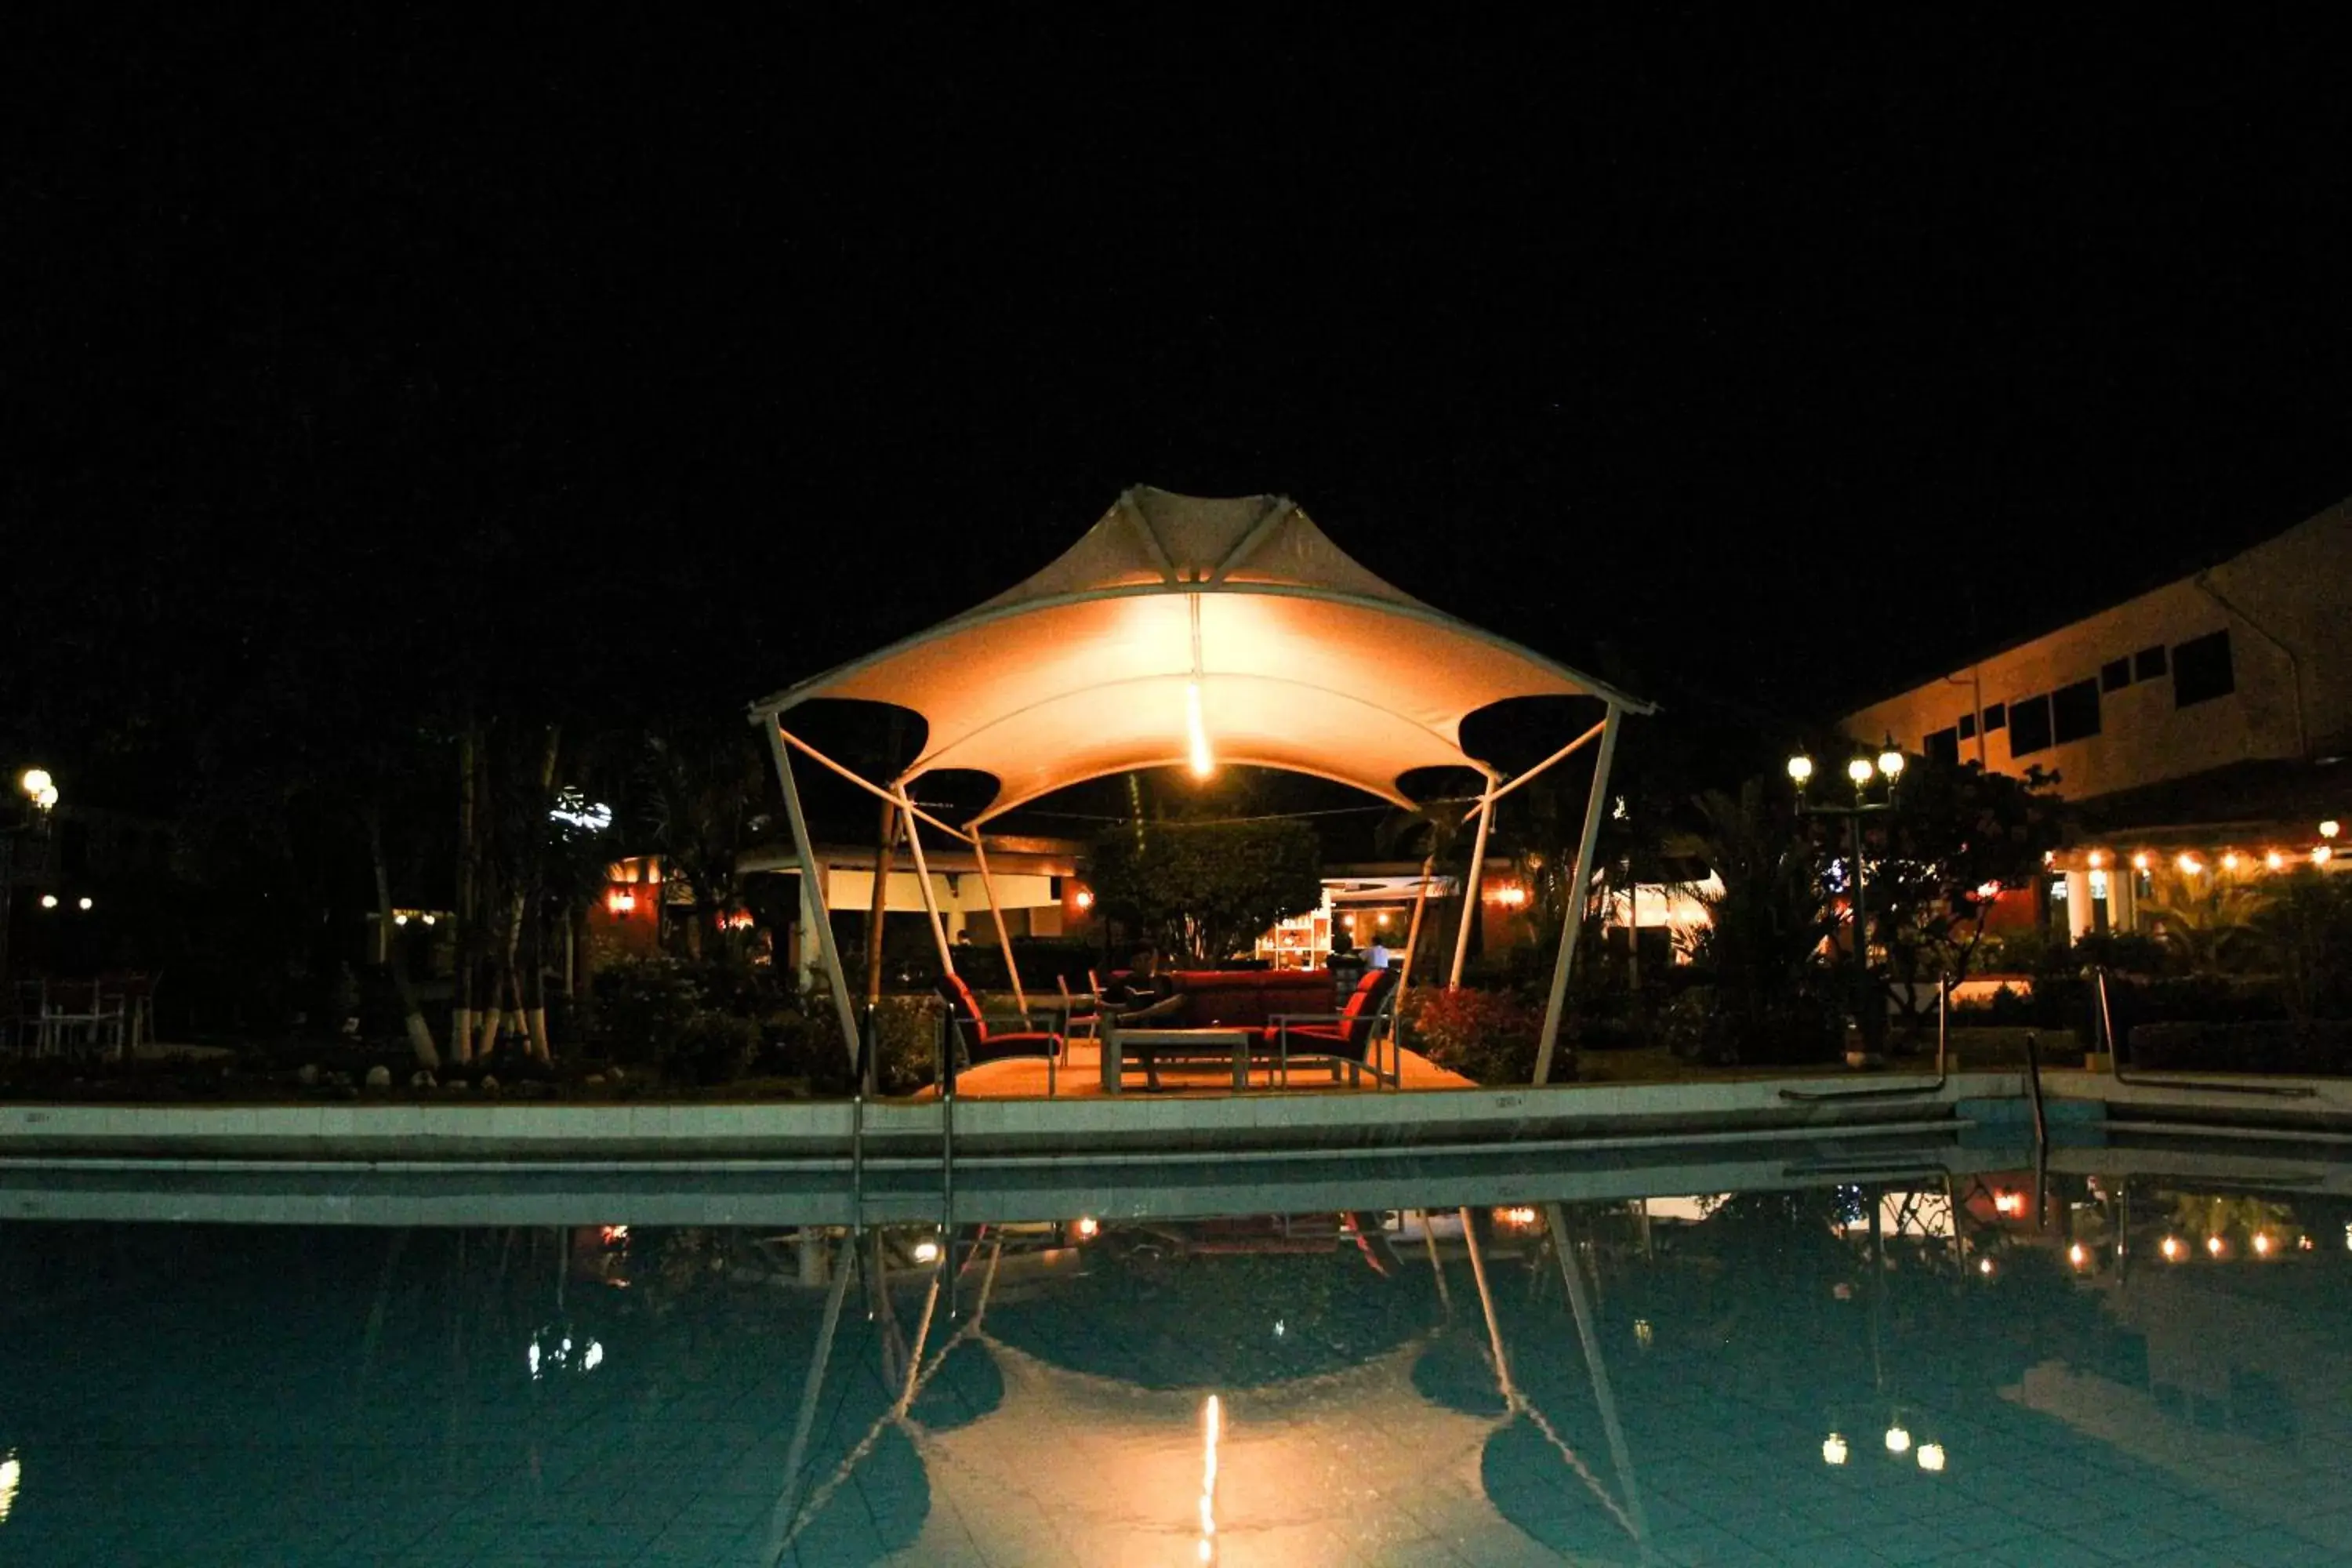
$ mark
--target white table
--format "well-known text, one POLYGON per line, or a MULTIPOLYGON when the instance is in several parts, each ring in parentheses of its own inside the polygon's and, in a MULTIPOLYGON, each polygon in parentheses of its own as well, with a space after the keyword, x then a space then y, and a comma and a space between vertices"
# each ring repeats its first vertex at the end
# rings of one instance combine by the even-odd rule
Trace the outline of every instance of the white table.
POLYGON ((1158 1065, 1162 1057, 1177 1059, 1214 1059, 1231 1054, 1234 1089, 1246 1090, 1255 1030, 1246 1028, 1197 1028, 1122 1027, 1107 1021, 1101 1035, 1101 1078, 1103 1091, 1113 1096, 1121 1093, 1125 1058, 1130 1053, 1139 1058, 1147 1069, 1149 1088, 1159 1089, 1158 1065))

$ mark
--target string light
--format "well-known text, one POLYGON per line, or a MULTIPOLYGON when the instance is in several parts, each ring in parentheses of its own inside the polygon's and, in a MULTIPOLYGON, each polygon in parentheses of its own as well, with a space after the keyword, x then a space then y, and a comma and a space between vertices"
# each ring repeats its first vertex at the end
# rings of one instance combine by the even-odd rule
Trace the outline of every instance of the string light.
POLYGON ((1839 1433, 1832 1432, 1822 1444, 1822 1456, 1825 1463, 1832 1466, 1842 1466, 1846 1463, 1849 1456, 1848 1443, 1839 1433))

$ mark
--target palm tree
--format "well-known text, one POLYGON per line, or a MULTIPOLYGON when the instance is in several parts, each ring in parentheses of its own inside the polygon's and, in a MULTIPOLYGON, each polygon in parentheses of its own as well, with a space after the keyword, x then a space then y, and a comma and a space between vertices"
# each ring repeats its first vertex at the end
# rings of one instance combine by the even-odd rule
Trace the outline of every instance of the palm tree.
POLYGON ((2177 954, 2185 971, 2192 974, 2212 976, 2241 971, 2257 945, 2253 921, 2258 896, 2252 888, 2225 874, 2217 873, 2200 881, 2184 874, 2176 879, 2168 900, 2147 910, 2156 922, 2158 939, 2177 954))
POLYGON ((1721 891, 1702 895, 1710 922, 1694 944, 1694 961, 1714 971, 1719 1047, 1736 1055, 1748 1043, 1798 1042, 1796 1036, 1811 1036, 1823 970, 1820 957, 1833 924, 1806 841, 1772 811, 1761 779, 1749 781, 1735 797, 1716 790, 1700 795, 1694 803, 1702 823, 1698 844, 1721 885, 1721 891))
POLYGON ((737 859, 761 804, 763 777, 748 730, 730 725, 721 733, 647 735, 639 763, 637 807, 649 843, 663 855, 666 868, 683 878, 690 894, 689 956, 701 958, 705 931, 735 904, 737 859))

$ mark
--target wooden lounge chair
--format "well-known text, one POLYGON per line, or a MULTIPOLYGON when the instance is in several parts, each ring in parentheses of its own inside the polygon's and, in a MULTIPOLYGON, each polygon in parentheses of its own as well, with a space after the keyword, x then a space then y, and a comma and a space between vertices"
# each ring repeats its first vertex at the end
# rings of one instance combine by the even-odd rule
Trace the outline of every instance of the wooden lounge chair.
POLYGON ((1349 998, 1347 1007, 1339 1013, 1282 1014, 1272 1018, 1265 1032, 1275 1051, 1280 1078, 1286 1082, 1288 1064, 1293 1058, 1329 1060, 1335 1080, 1342 1066, 1348 1069, 1351 1085, 1360 1084, 1360 1075, 1369 1069, 1377 1084, 1399 1085, 1402 1061, 1394 1061, 1384 1072, 1378 1051, 1382 1035, 1389 1035, 1393 1054, 1393 1016, 1397 996, 1395 970, 1384 968, 1367 972, 1349 998))
POLYGON ((1043 1058, 1048 1064, 1048 1097, 1056 1091, 1058 1063, 1064 1053, 1065 1040, 1061 1034, 1027 1028, 1026 1022, 1016 1016, 997 1017, 995 1023, 1020 1026, 1013 1028, 992 1028, 970 989, 958 975, 943 975, 937 988, 946 1004, 950 1024, 950 1048, 957 1052, 962 1065, 971 1066, 1016 1058, 1043 1058))

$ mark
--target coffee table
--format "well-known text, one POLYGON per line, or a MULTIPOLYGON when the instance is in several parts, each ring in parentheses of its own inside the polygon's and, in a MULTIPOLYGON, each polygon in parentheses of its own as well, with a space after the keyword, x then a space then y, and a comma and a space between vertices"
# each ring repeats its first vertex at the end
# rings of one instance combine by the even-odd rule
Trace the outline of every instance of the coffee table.
POLYGON ((1158 1066, 1161 1060, 1216 1060, 1230 1057, 1233 1064, 1233 1086, 1237 1091, 1247 1089, 1254 1030, 1245 1028, 1128 1028, 1107 1023, 1101 1037, 1101 1079, 1104 1093, 1120 1094, 1125 1064, 1130 1055, 1142 1062, 1147 1071, 1149 1089, 1159 1090, 1158 1066))

